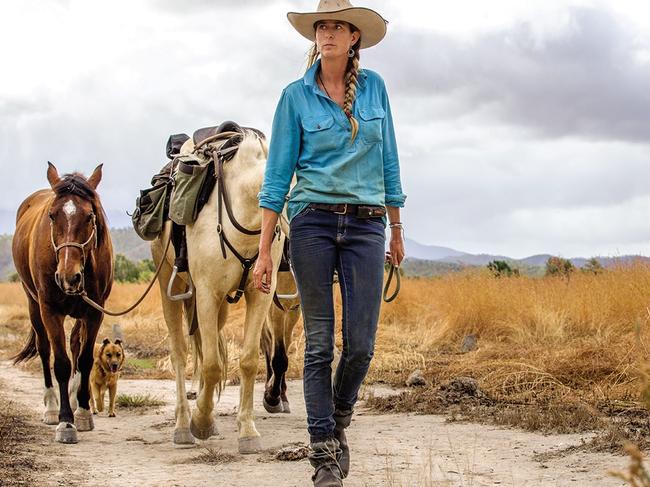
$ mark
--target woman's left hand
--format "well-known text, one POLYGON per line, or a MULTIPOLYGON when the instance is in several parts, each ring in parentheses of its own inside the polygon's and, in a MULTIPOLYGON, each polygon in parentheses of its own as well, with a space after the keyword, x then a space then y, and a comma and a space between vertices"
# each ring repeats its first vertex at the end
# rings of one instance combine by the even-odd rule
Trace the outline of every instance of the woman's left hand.
POLYGON ((387 259, 393 266, 399 267, 405 256, 403 233, 401 227, 396 227, 391 229, 391 237, 389 245, 389 252, 387 252, 387 259))

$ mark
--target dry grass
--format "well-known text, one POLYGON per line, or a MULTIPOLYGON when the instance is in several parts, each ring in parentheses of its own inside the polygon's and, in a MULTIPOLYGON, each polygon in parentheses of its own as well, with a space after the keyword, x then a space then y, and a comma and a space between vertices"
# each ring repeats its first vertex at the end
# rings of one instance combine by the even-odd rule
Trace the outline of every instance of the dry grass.
POLYGON ((116 398, 116 404, 119 408, 144 410, 163 406, 166 403, 162 400, 149 394, 135 394, 131 395, 123 394, 119 394, 116 398))
MULTIPOLYGON (((593 412, 595 416, 627 416, 611 409, 611 405, 634 404, 639 400, 641 385, 639 377, 649 358, 648 343, 649 334, 650 266, 639 263, 609 270, 599 275, 576 273, 568 280, 553 278, 493 278, 488 271, 471 271, 430 279, 404 279, 398 300, 382 308, 375 355, 367 381, 401 385, 413 369, 422 368, 432 390, 457 376, 469 376, 478 380, 483 391, 494 403, 522 405, 524 409, 515 413, 506 411, 498 422, 518 424, 533 429, 545 423, 559 404, 580 405, 574 418, 557 419, 556 424, 577 422, 585 429, 584 411, 593 412), (463 339, 469 333, 478 337, 478 349, 469 353, 458 353, 463 339), (548 411, 540 416, 525 410, 548 411)), ((124 376, 168 378, 173 375, 162 367, 168 354, 167 333, 161 310, 159 293, 156 287, 139 308, 124 318, 105 320, 100 336, 110 336, 113 323, 121 324, 130 365, 124 376)), ((26 336, 29 325, 24 296, 18 284, 0 284, 0 353, 3 357, 18 350, 26 336)), ((238 357, 242 340, 245 304, 231 306, 229 324, 225 330, 231 361, 228 378, 236 382, 238 357)), ((124 308, 144 289, 144 284, 117 284, 108 303, 109 308, 124 308)), ((303 341, 301 323, 294 329, 294 343, 289 351, 290 362, 289 377, 301 377, 303 341)), ((424 410, 432 395, 423 391, 403 400, 414 410, 424 410)), ((264 360, 259 358, 260 379, 264 376, 264 360)), ((37 371, 41 366, 36 359, 31 366, 37 371)))
MULTIPOLYGON (((34 485, 33 474, 42 471, 47 466, 36 459, 34 453, 36 449, 34 445, 37 440, 42 439, 45 433, 43 428, 30 424, 30 418, 14 403, 10 401, 0 392, 0 485, 8 486, 15 486, 34 485)), ((0 383, 0 391, 5 389, 0 383)))

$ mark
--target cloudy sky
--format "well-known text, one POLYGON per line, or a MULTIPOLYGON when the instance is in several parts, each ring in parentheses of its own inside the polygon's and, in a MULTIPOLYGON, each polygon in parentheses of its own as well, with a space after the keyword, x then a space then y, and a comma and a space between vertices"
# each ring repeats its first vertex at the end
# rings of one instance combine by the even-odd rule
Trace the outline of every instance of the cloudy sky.
MULTIPOLYGON (((425 244, 442 245, 473 253, 485 252, 520 257, 545 252, 571 256, 650 254, 650 3, 641 1, 457 0, 453 2, 369 0, 362 5, 376 9, 389 20, 387 37, 381 44, 362 53, 362 65, 377 71, 386 79, 396 126, 407 205, 403 213, 407 236, 425 244)), ((0 201, 0 232, 11 232, 16 207, 28 193, 45 185, 46 160, 54 161, 62 173, 77 170, 89 174, 98 162, 104 162, 104 179, 99 190, 114 225, 126 226, 125 210, 131 210, 137 193, 165 161, 164 146, 168 135, 232 119, 270 133, 273 111, 283 86, 302 75, 308 43, 286 22, 285 12, 314 10, 317 1, 223 0, 23 0, 3 3, 0 36, 0 162, 4 175, 0 201)))

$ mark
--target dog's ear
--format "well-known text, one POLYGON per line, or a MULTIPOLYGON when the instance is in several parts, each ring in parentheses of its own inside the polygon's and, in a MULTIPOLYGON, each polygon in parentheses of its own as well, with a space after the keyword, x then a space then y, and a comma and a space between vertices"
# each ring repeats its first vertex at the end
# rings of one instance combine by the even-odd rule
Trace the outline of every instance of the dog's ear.
POLYGON ((107 345, 110 344, 110 340, 109 338, 105 338, 102 343, 103 345, 107 345))
POLYGON ((122 340, 118 339, 116 339, 114 343, 114 344, 119 345, 121 346, 122 344, 122 340))

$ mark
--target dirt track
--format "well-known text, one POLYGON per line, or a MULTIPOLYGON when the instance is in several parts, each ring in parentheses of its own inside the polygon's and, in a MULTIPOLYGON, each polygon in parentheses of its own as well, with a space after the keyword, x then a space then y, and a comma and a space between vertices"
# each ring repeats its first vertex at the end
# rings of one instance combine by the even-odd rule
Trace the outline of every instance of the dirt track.
MULTIPOLYGON (((174 408, 174 386, 173 381, 121 380, 117 392, 127 394, 148 393, 166 401, 166 405, 143 413, 117 410, 117 418, 107 418, 106 412, 95 417, 95 431, 80 433, 79 444, 66 446, 54 443, 54 430, 41 440, 42 460, 50 466, 50 470, 40 473, 38 485, 49 486, 76 485, 133 486, 309 486, 310 467, 307 461, 285 462, 274 460, 272 453, 286 444, 306 441, 304 406, 300 381, 292 381, 288 387, 294 413, 290 415, 266 413, 261 406, 262 383, 256 384, 256 403, 257 423, 266 453, 247 456, 238 456, 235 411, 239 392, 237 387, 227 387, 218 406, 218 435, 194 449, 176 449, 171 444, 174 408), (188 463, 206 451, 203 446, 236 455, 232 462, 215 465, 188 463)), ((576 453, 542 462, 534 459, 535 454, 560 450, 581 441, 582 435, 560 435, 546 436, 480 425, 449 423, 441 416, 373 415, 360 409, 349 431, 349 438, 353 448, 353 469, 345 487, 367 486, 623 486, 622 482, 607 476, 607 470, 624 468, 627 458, 604 454, 576 453)), ((6 395, 40 415, 42 411, 42 379, 2 362, 0 374, 7 385, 6 395)))

